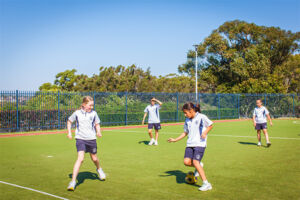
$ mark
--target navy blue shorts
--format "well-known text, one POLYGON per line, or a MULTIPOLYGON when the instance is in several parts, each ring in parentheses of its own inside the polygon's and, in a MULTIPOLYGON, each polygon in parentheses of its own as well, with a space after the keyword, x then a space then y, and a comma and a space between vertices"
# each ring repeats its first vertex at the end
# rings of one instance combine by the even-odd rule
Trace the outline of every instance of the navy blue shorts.
POLYGON ((153 129, 154 126, 155 130, 157 130, 161 129, 161 127, 160 123, 149 123, 148 125, 148 129, 153 129))
POLYGON ((267 123, 256 123, 255 129, 258 130, 267 129, 267 123))
POLYGON ((186 147, 185 152, 184 158, 189 158, 193 160, 198 160, 200 162, 202 159, 205 151, 205 147, 186 147))
POLYGON ((88 140, 76 139, 76 144, 77 152, 82 151, 83 151, 87 153, 88 152, 92 154, 96 154, 97 152, 97 145, 96 140, 88 140))

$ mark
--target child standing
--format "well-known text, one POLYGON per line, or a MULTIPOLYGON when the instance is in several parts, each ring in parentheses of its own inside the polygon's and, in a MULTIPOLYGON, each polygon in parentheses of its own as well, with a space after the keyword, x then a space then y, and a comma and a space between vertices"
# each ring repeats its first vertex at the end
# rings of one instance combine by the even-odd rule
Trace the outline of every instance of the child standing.
POLYGON ((267 143, 267 147, 270 147, 271 145, 268 134, 267 129, 267 117, 269 121, 271 126, 273 125, 269 113, 269 111, 263 106, 262 101, 263 100, 259 99, 257 100, 256 101, 256 106, 258 106, 254 109, 253 116, 253 124, 255 128, 257 131, 258 144, 257 144, 260 148, 261 144, 261 130, 263 130, 267 143))
POLYGON ((184 161, 185 166, 195 167, 196 168, 195 172, 195 176, 200 176, 204 184, 198 190, 203 191, 212 190, 212 185, 208 181, 205 174, 201 161, 203 157, 206 147, 207 140, 207 136, 208 132, 212 129, 213 122, 205 115, 200 113, 200 106, 199 104, 195 106, 192 102, 184 104, 182 109, 184 113, 186 118, 184 126, 184 132, 178 137, 174 139, 169 137, 168 142, 176 142, 182 139, 186 136, 188 136, 187 142, 187 146, 185 150, 184 161))
POLYGON ((145 108, 144 113, 145 113, 143 118, 142 125, 144 125, 144 122, 147 115, 149 112, 148 123, 148 132, 150 137, 150 141, 148 145, 158 145, 158 132, 161 128, 160 122, 159 111, 162 105, 162 102, 158 100, 153 97, 150 101, 150 105, 149 105, 145 108), (152 130, 154 126, 155 132, 155 140, 153 139, 152 130), (156 104, 157 103, 159 104, 156 104))
POLYGON ((76 121, 76 129, 75 133, 76 145, 78 157, 74 165, 72 179, 67 189, 71 191, 75 190, 76 183, 76 179, 81 165, 84 159, 84 156, 86 152, 90 153, 90 157, 96 166, 96 170, 99 176, 100 180, 105 180, 106 176, 99 164, 99 160, 97 156, 97 151, 96 134, 98 137, 102 137, 100 126, 100 120, 96 112, 92 110, 94 105, 93 98, 89 96, 85 96, 82 102, 81 109, 74 112, 69 118, 67 124, 68 133, 67 137, 72 140, 71 126, 74 121, 76 121))

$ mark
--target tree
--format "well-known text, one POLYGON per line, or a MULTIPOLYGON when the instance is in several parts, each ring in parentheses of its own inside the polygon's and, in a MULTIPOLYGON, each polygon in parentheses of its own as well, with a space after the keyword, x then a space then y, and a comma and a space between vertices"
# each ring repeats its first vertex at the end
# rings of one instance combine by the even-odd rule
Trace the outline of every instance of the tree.
MULTIPOLYGON (((242 21, 235 20, 235 21, 226 22, 217 29, 212 32, 203 42, 199 44, 198 50, 198 54, 201 61, 197 69, 199 70, 200 78, 199 86, 201 91, 210 92, 234 92, 257 93, 261 92, 274 93, 283 93, 288 92, 290 87, 285 85, 284 78, 277 73, 278 69, 288 61, 290 57, 299 52, 299 46, 300 32, 294 33, 290 31, 281 30, 280 28, 260 26, 242 21)), ((194 76, 194 62, 188 59, 195 58, 195 53, 189 51, 187 55, 188 62, 178 67, 179 73, 186 74, 190 76, 194 76)), ((294 74, 298 70, 294 70, 294 74)), ((295 77, 295 75, 290 76, 295 77)))

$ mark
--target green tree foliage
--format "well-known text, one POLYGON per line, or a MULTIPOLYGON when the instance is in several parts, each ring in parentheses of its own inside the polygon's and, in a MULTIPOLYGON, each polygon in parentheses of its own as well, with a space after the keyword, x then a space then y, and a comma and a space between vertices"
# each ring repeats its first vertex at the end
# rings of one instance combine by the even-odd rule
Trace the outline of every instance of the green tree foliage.
MULTIPOLYGON (((300 57, 299 52, 300 32, 294 33, 275 27, 271 27, 259 26, 253 23, 249 23, 242 21, 236 20, 226 22, 217 29, 212 32, 198 47, 199 64, 197 67, 199 78, 198 87, 202 93, 299 93, 300 83, 300 57)), ((151 75, 150 69, 144 70, 134 65, 126 67, 121 65, 116 67, 112 66, 108 67, 101 66, 98 73, 90 77, 86 75, 82 74, 77 75, 75 69, 63 71, 57 74, 54 84, 45 83, 39 87, 40 91, 71 91, 75 92, 79 91, 116 92, 166 92, 173 93, 177 92, 192 93, 195 91, 195 69, 194 65, 195 61, 195 52, 190 50, 187 55, 187 62, 177 67, 180 75, 174 73, 158 77, 151 75)))
MULTIPOLYGON (((299 92, 299 54, 299 46, 300 32, 294 33, 290 31, 281 30, 280 28, 260 26, 242 21, 235 20, 226 22, 217 29, 212 32, 203 42, 199 44, 198 53, 200 59, 200 63, 198 67, 200 78, 199 86, 202 92, 239 93, 276 93, 299 92)), ((179 73, 186 74, 190 76, 194 76, 194 66, 195 52, 189 51, 187 56, 189 59, 186 63, 178 67, 179 73)))

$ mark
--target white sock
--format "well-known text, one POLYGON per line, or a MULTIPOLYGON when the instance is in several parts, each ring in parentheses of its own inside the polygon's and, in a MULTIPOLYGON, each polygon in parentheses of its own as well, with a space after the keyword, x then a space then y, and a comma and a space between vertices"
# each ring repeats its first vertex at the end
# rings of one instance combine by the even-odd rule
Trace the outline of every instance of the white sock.
POLYGON ((206 180, 202 182, 204 183, 202 184, 208 184, 208 181, 206 180))

